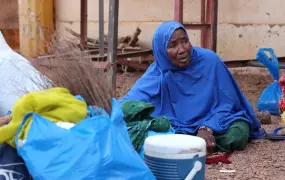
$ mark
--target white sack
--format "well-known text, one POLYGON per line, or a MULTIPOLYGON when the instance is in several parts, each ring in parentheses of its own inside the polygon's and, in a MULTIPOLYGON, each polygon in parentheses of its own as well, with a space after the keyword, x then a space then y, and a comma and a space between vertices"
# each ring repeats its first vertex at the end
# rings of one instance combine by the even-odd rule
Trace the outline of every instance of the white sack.
POLYGON ((30 92, 42 89, 45 82, 43 78, 37 70, 33 67, 29 61, 19 54, 13 51, 6 42, 0 30, 0 117, 6 115, 8 111, 12 111, 12 109, 17 99, 28 92, 30 92))

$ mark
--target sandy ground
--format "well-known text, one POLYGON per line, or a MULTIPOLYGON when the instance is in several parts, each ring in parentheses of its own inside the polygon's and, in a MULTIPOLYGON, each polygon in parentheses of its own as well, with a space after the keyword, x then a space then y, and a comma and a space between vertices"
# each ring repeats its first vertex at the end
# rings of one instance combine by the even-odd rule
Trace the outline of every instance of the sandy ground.
MULTIPOLYGON (((226 165, 228 164, 207 165, 206 170, 206 180, 224 180, 228 179, 245 180, 272 180, 280 180, 285 179, 285 141, 280 141, 276 142, 264 140, 256 140, 249 143, 246 149, 242 151, 234 152, 231 157, 232 164, 226 165), (219 170, 232 170, 235 172, 222 172, 219 170)), ((267 86, 273 81, 267 70, 263 68, 257 68, 250 67, 246 68, 236 68, 230 69, 241 89, 245 95, 256 109, 256 104, 260 95, 266 86, 267 86)), ((119 73, 117 77, 117 93, 118 97, 124 95, 136 80, 138 78, 144 73, 141 72, 132 72, 124 74, 119 73)), ((280 117, 272 117, 272 124, 263 126, 268 133, 280 125, 280 117)), ((285 72, 281 70, 281 74, 285 74, 285 72)))

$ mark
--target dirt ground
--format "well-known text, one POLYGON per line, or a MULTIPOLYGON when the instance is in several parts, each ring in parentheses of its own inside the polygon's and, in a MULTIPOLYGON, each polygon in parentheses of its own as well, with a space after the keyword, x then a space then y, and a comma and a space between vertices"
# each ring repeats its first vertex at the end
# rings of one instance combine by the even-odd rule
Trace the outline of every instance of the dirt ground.
MULTIPOLYGON (((232 164, 228 164, 207 165, 206 170, 206 179, 209 180, 249 180, 278 180, 285 179, 285 142, 280 141, 276 142, 264 140, 256 140, 249 143, 246 149, 242 151, 234 152, 230 158, 232 164), (225 172, 220 170, 232 170, 225 172)), ((256 110, 256 104, 261 93, 273 80, 267 70, 268 69, 260 68, 246 67, 248 68, 236 68, 230 69, 241 89, 245 95, 253 105, 256 110)), ((118 73, 117 80, 117 93, 118 97, 124 95, 136 80, 138 78, 144 73, 141 72, 131 72, 126 74, 118 73)), ((271 132, 275 128, 279 126, 281 121, 280 117, 272 117, 272 124, 263 126, 267 132, 271 132)), ((281 74, 285 74, 285 71, 281 71, 281 74)))

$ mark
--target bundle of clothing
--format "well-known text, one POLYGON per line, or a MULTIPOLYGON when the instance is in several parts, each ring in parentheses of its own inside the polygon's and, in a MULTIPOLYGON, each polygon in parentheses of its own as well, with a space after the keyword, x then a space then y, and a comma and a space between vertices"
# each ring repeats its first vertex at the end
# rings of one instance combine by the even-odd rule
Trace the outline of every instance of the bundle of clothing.
POLYGON ((129 134, 134 147, 137 152, 140 152, 144 143, 145 140, 148 136, 148 132, 151 131, 165 133, 170 131, 171 126, 170 122, 166 117, 156 118, 155 118, 150 115, 154 112, 155 108, 151 103, 147 103, 140 101, 133 100, 129 100, 122 103, 121 106, 122 109, 124 114, 124 120, 126 121, 128 129, 129 134))

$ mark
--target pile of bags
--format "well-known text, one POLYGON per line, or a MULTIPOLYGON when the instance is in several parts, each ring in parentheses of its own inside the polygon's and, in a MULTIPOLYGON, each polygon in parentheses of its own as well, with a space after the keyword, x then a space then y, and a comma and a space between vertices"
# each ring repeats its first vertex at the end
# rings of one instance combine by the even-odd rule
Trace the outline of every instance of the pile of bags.
POLYGON ((69 89, 62 87, 54 87, 50 86, 51 81, 43 76, 28 60, 16 53, 8 46, 0 31, 0 69, 1 81, 0 100, 6 100, 0 103, 0 143, 0 180, 5 179, 75 179, 144 179, 151 180, 155 178, 143 160, 143 145, 146 137, 162 133, 175 133, 166 117, 158 118, 150 117, 155 108, 150 104, 137 101, 128 101, 120 106, 115 99, 112 99, 111 113, 102 108, 88 104, 87 100, 79 95, 74 96, 69 89))
POLYGON ((29 172, 33 179, 155 179, 151 172, 136 151, 134 151, 124 119, 124 115, 117 101, 113 98, 111 116, 103 109, 92 106, 88 106, 82 97, 71 95, 67 89, 61 88, 52 88, 50 89, 29 93, 20 98, 16 103, 12 111, 12 119, 10 123, 4 126, 0 127, 0 134, 6 135, 0 137, 0 143, 6 143, 11 147, 16 149, 19 155, 23 160, 29 172))

